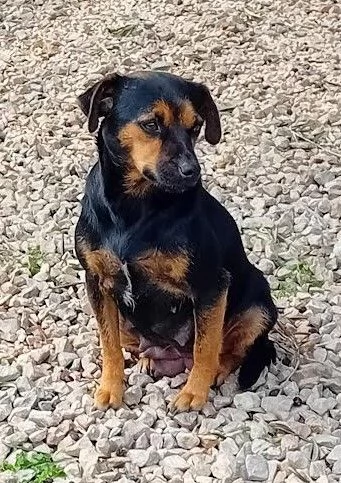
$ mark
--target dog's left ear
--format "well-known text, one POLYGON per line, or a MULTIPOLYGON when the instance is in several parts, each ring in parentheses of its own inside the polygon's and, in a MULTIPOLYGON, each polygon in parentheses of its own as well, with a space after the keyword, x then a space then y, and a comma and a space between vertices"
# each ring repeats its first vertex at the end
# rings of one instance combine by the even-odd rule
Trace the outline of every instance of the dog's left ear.
POLYGON ((118 74, 112 74, 105 77, 87 90, 77 98, 78 103, 81 109, 88 119, 88 128, 90 133, 95 132, 98 126, 99 118, 108 114, 112 108, 114 103, 115 92, 117 88, 117 84, 120 77, 118 74))
POLYGON ((204 85, 195 83, 194 86, 193 99, 192 97, 193 103, 196 109, 205 122, 205 138, 209 143, 213 145, 217 144, 220 140, 221 136, 221 126, 219 112, 217 107, 212 97, 208 88, 204 85))

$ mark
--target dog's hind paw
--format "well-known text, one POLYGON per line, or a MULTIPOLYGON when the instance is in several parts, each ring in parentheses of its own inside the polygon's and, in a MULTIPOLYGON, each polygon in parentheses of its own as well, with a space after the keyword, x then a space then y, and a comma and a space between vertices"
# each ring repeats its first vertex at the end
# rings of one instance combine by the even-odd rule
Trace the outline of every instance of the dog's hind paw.
POLYGON ((153 374, 154 366, 154 360, 147 357, 141 357, 138 361, 136 365, 136 371, 139 373, 146 374, 150 375, 153 374))

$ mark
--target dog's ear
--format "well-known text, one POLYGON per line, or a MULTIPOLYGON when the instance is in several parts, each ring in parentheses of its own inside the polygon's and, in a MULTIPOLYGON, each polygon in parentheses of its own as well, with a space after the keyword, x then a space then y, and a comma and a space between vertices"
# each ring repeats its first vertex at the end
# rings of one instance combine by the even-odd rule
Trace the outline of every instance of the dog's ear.
POLYGON ((78 103, 81 109, 88 119, 88 128, 90 133, 95 132, 98 126, 99 118, 108 114, 113 107, 115 92, 117 88, 117 84, 120 77, 118 74, 112 74, 105 77, 87 90, 77 98, 78 103))
POLYGON ((219 112, 217 107, 212 97, 208 88, 202 84, 194 84, 193 102, 196 109, 205 122, 205 138, 209 143, 213 145, 217 144, 220 140, 221 136, 221 126, 219 112))

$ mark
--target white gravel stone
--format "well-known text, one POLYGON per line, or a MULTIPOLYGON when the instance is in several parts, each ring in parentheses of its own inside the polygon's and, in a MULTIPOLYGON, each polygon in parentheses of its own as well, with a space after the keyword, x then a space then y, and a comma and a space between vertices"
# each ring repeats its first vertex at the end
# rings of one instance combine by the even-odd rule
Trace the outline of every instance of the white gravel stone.
POLYGON ((0 365, 0 383, 4 383, 12 381, 16 379, 20 374, 16 366, 10 365, 0 365))
POLYGON ((149 466, 158 464, 160 457, 158 453, 153 449, 151 448, 147 448, 149 449, 133 449, 128 451, 128 457, 131 459, 132 463, 141 468, 147 467, 149 466))
POLYGON ((260 407, 260 398, 257 394, 250 392, 245 392, 240 394, 236 394, 234 398, 234 403, 237 409, 241 409, 245 411, 250 411, 260 407))
POLYGON ((341 445, 336 445, 329 453, 326 457, 327 462, 330 464, 332 464, 340 460, 341 460, 341 445))
POLYGON ((138 405, 142 397, 142 389, 138 386, 132 386, 125 391, 124 398, 124 402, 129 406, 138 405))
POLYGON ((182 457, 178 455, 170 455, 172 456, 167 456, 159 463, 164 467, 166 467, 175 469, 183 471, 187 470, 189 467, 189 465, 186 460, 182 457))
POLYGON ((11 413, 12 411, 12 405, 8 402, 9 403, 1 404, 0 407, 0 422, 6 420, 11 413))
POLYGON ((236 462, 234 457, 227 451, 226 452, 224 449, 219 452, 215 461, 212 466, 211 470, 214 477, 221 480, 225 478, 230 479, 234 476, 236 469, 236 462))
POLYGON ((189 449, 196 448, 194 447, 199 446, 200 442, 200 438, 194 434, 181 432, 176 435, 176 441, 178 444, 180 448, 189 449))
POLYGON ((245 463, 246 467, 247 475, 247 479, 251 481, 267 481, 269 474, 269 469, 267 460, 263 456, 259 455, 247 455, 245 463))
POLYGON ((270 396, 262 398, 261 406, 264 410, 282 419, 286 419, 292 406, 293 402, 292 398, 286 396, 282 396, 270 396))
POLYGON ((321 476, 326 474, 326 465, 325 461, 321 460, 317 461, 313 461, 310 463, 309 472, 309 476, 315 480, 316 480, 321 476))

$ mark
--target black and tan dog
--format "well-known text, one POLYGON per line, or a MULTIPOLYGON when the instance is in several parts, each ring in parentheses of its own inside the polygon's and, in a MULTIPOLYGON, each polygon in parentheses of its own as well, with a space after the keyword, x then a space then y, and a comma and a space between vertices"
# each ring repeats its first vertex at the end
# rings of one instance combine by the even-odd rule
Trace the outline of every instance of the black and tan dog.
POLYGON ((231 371, 240 366, 239 383, 242 388, 249 387, 257 380, 263 368, 275 359, 275 348, 268 338, 268 333, 275 323, 277 315, 267 283, 262 273, 247 260, 236 224, 227 211, 202 187, 199 164, 193 148, 204 123, 205 137, 210 144, 217 144, 222 136, 218 111, 206 87, 169 74, 150 72, 124 76, 113 74, 96 83, 77 99, 87 118, 90 132, 95 132, 102 117, 97 138, 99 161, 92 169, 87 180, 82 212, 76 230, 76 252, 85 271, 88 295, 97 318, 103 351, 103 366, 101 382, 95 396, 97 407, 118 407, 122 402, 124 378, 124 360, 121 347, 125 347, 139 358, 139 367, 158 376, 165 375, 171 376, 190 368, 188 381, 172 403, 177 410, 200 409, 207 400, 209 389, 214 382, 221 383, 231 371))

